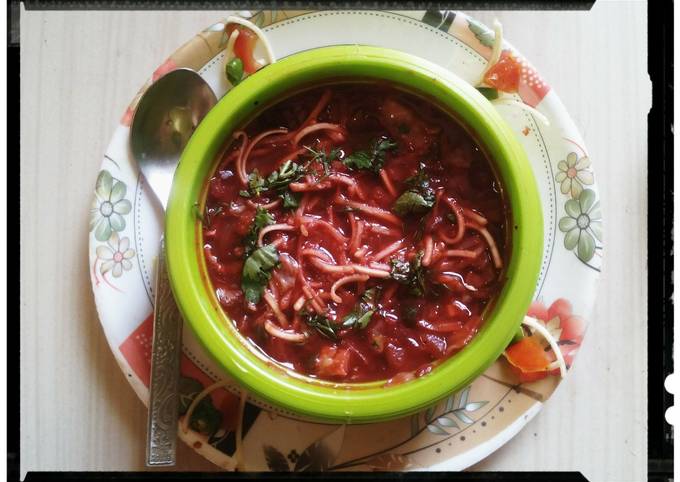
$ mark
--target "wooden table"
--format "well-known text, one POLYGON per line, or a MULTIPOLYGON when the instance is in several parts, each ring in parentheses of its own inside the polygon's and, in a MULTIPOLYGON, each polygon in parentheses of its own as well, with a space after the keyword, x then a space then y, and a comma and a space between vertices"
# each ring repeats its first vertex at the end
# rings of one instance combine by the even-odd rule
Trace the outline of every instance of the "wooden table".
MULTIPOLYGON (((28 12, 21 10, 21 471, 34 470, 144 470, 146 412, 116 364, 103 335, 93 301, 87 263, 88 212, 101 159, 109 139, 130 99, 158 64, 186 40, 226 12, 28 12)), ((642 1, 598 1, 591 12, 472 12, 487 24, 496 16, 503 23, 506 36, 536 67, 559 94, 583 134, 598 176, 605 222, 607 251, 598 300, 587 336, 573 371, 542 411, 517 437, 471 470, 580 470, 592 480, 645 480, 647 437, 646 279, 647 157, 646 116, 652 100, 647 73, 646 3, 642 1)), ((180 443, 177 470, 215 470, 213 466, 180 443)))

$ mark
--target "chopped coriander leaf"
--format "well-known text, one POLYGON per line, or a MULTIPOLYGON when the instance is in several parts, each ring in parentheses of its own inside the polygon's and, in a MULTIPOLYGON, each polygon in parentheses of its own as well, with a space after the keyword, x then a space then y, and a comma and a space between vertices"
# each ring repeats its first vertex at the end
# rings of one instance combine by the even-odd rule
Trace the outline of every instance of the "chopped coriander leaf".
POLYGON ((385 161, 385 156, 387 151, 391 151, 397 148, 397 144, 389 138, 382 137, 374 140, 371 144, 370 150, 366 151, 356 151, 344 158, 343 162, 348 168, 359 170, 369 170, 378 173, 383 166, 385 161))
POLYGON ((279 256, 276 247, 271 245, 267 245, 254 251, 246 260, 244 264, 242 274, 241 287, 247 301, 251 303, 257 304, 260 300, 266 286, 271 276, 271 272, 279 263, 279 256))
POLYGON ((194 215, 195 218, 206 224, 205 221, 203 214, 200 210, 199 203, 197 202, 195 203, 194 203, 192 207, 192 211, 194 215))
POLYGON ((333 161, 339 159, 340 149, 332 149, 328 153, 323 150, 318 151, 308 146, 302 146, 306 149, 312 154, 311 162, 317 161, 321 163, 324 169, 324 172, 327 176, 330 172, 330 166, 333 161))
POLYGON ((221 205, 216 208, 207 208, 205 213, 201 213, 198 202, 193 204, 192 209, 195 217, 201 221, 207 228, 210 228, 213 216, 217 215, 224 210, 221 205))
POLYGON ((400 216, 404 216, 408 214, 413 214, 424 213, 430 210, 433 204, 427 200, 421 194, 409 190, 404 192, 395 202, 393 207, 393 211, 400 216))
POLYGON ((278 168, 279 169, 271 173, 266 180, 266 189, 277 191, 287 189, 289 184, 298 180, 305 175, 305 171, 304 167, 290 160, 288 160, 278 168))
POLYGON ((343 328, 350 328, 365 329, 368 325, 377 308, 377 301, 379 289, 375 287, 369 289, 364 292, 359 303, 351 313, 344 317, 342 325, 343 328))
POLYGON ((323 315, 315 314, 304 314, 303 317, 304 321, 311 327, 317 330, 324 337, 334 340, 338 339, 337 331, 339 327, 331 320, 323 315))
POLYGON ((235 57, 226 64, 225 71, 228 81, 234 86, 238 85, 243 79, 244 75, 244 67, 241 58, 235 57))
POLYGON ((415 324, 418 313, 418 309, 416 307, 412 306, 411 307, 407 307, 404 311, 403 316, 404 321, 409 325, 411 325, 415 324))
POLYGON ((294 193, 289 190, 285 190, 280 196, 283 201, 283 209, 298 209, 300 201, 300 197, 299 193, 294 193))
POLYGON ((248 232, 244 239, 244 253, 247 258, 255 251, 260 230, 264 227, 275 223, 275 221, 272 215, 264 208, 258 207, 248 232))
POLYGON ((395 259, 390 260, 391 270, 391 278, 398 282, 402 284, 408 284, 410 278, 411 272, 411 268, 410 263, 403 260, 395 259))
POLYGON ((262 195, 260 194, 268 189, 266 181, 259 173, 256 168, 249 174, 248 179, 248 191, 251 195, 256 197, 262 195))
POLYGON ((430 186, 429 179, 425 171, 425 165, 421 163, 418 173, 405 181, 407 188, 395 202, 392 209, 397 215, 404 216, 410 214, 421 214, 427 212, 434 206, 435 198, 434 190, 430 186))
POLYGON ((425 269, 422 265, 422 258, 424 253, 421 249, 410 263, 402 260, 394 259, 390 260, 391 270, 390 277, 401 284, 409 287, 409 293, 414 296, 420 297, 424 296, 426 289, 425 269))

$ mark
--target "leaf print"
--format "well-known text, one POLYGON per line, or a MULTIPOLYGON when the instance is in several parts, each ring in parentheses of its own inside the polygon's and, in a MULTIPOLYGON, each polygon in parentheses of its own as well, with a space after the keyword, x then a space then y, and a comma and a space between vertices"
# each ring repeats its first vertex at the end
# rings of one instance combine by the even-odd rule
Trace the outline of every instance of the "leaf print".
POLYGON ((461 394, 460 399, 458 404, 458 408, 462 408, 466 406, 468 399, 470 388, 471 387, 467 387, 461 394))
POLYGON ((439 426, 435 424, 430 424, 427 426, 427 430, 434 434, 441 435, 448 435, 448 433, 439 426))
POLYGON ((254 23, 257 27, 262 27, 264 23, 265 17, 264 11, 260 11, 252 17, 251 16, 250 21, 254 23))
POLYGON ((445 427, 452 427, 459 428, 458 424, 452 419, 447 417, 440 417, 437 419, 437 423, 445 427))
POLYGON ((224 30, 225 25, 221 22, 218 22, 205 29, 203 32, 218 32, 224 30))
POLYGON ((494 32, 484 26, 476 21, 468 17, 468 27, 482 45, 492 48, 495 36, 494 32))
POLYGON ((455 18, 455 12, 448 10, 428 10, 421 21, 431 26, 446 32, 448 31, 455 18))
POLYGON ((434 414, 435 408, 436 410, 436 405, 428 408, 425 412, 425 421, 428 423, 432 421, 434 414))
POLYGON ((473 412, 484 406, 488 403, 487 401, 484 401, 480 402, 473 402, 469 403, 465 406, 465 410, 469 412, 473 412))
POLYGON ((364 462, 365 465, 371 468, 375 471, 402 471, 407 469, 419 467, 408 455, 402 454, 395 454, 382 454, 372 458, 364 462))
POLYGON ((458 409, 453 412, 453 414, 462 422, 468 424, 474 423, 474 420, 469 417, 464 413, 463 409, 458 409))
POLYGON ((222 49, 221 48, 226 46, 228 42, 228 37, 226 29, 225 30, 224 29, 220 38, 220 41, 218 45, 218 49, 222 49))
POLYGON ((448 412, 452 410, 454 406, 455 397, 455 393, 448 397, 446 404, 445 411, 448 412))
POLYGON ((300 455, 294 467, 294 471, 324 471, 328 469, 334 461, 340 450, 344 438, 345 426, 344 424, 337 429, 314 442, 303 451, 300 455))
POLYGON ((419 421, 419 414, 416 414, 411 416, 411 436, 413 437, 419 433, 420 426, 419 421))
POLYGON ((273 446, 265 445, 263 448, 264 453, 268 468, 272 471, 277 472, 289 472, 290 468, 285 456, 273 446))

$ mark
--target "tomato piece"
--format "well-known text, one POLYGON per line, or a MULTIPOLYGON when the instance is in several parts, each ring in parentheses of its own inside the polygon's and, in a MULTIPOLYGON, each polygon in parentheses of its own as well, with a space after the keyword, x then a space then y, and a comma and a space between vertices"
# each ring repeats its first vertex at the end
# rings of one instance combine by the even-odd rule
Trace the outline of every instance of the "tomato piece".
POLYGON ((490 86, 504 92, 513 93, 518 91, 521 72, 521 65, 509 50, 504 50, 501 55, 497 63, 488 70, 484 76, 484 82, 490 86))
POLYGON ((317 359, 317 374, 322 377, 343 377, 347 376, 349 369, 350 352, 346 349, 339 349, 334 346, 324 346, 321 350, 317 359))
POLYGON ((521 381, 534 381, 549 375, 548 367, 551 361, 541 344, 537 340, 535 336, 530 336, 523 339, 507 348, 504 354, 510 364, 518 375, 521 381))
POLYGON ((394 369, 398 370, 402 368, 406 360, 406 354, 404 348, 394 343, 390 342, 385 346, 384 350, 385 358, 389 366, 394 369))

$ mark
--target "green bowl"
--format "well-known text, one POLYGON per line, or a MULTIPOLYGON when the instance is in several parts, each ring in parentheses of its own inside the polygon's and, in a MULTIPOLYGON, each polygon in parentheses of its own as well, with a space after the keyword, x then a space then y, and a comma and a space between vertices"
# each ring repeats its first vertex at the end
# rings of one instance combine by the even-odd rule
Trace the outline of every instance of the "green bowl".
POLYGON ((194 133, 183 154, 175 175, 167 212, 165 234, 169 275, 173 291, 181 312, 198 339, 220 366, 244 388, 257 398, 287 412, 306 418, 339 423, 366 423, 401 417, 425 408, 469 384, 497 359, 516 333, 534 293, 543 251, 543 219, 537 186, 527 158, 514 133, 487 99, 466 82, 448 71, 426 60, 394 50, 365 46, 350 45, 319 48, 292 55, 262 69, 229 92, 208 114, 194 133), (218 158, 231 138, 231 134, 271 104, 299 89, 337 80, 383 80, 427 98, 453 114, 468 127, 489 155, 503 186, 505 199, 510 206, 508 236, 511 249, 509 263, 505 271, 506 281, 478 333, 463 350, 437 366, 428 374, 401 384, 386 386, 384 382, 358 383, 335 383, 311 378, 291 371, 264 357, 239 333, 221 307, 211 287, 202 250, 201 226, 194 213, 195 203, 204 206, 207 182, 219 162, 218 158))

